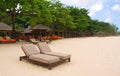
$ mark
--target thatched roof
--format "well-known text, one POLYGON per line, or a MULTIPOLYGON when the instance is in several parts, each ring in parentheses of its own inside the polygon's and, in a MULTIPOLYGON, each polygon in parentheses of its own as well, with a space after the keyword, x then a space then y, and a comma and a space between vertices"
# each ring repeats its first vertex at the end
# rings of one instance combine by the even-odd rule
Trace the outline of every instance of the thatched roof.
POLYGON ((41 24, 40 24, 36 25, 36 26, 31 29, 33 30, 52 30, 50 28, 45 26, 41 24))
POLYGON ((8 25, 2 22, 0 22, 0 31, 9 31, 13 29, 8 25))

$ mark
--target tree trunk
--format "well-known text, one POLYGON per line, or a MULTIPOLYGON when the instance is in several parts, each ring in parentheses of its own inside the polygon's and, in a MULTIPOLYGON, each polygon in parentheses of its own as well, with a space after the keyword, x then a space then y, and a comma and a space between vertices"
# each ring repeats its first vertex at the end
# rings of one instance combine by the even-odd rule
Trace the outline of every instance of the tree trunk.
POLYGON ((12 15, 12 29, 14 33, 15 31, 15 19, 16 13, 15 9, 13 9, 12 13, 11 17, 12 15))
POLYGON ((12 19, 12 37, 17 40, 18 40, 17 32, 16 32, 15 28, 15 24, 16 12, 15 8, 14 8, 11 15, 12 19))

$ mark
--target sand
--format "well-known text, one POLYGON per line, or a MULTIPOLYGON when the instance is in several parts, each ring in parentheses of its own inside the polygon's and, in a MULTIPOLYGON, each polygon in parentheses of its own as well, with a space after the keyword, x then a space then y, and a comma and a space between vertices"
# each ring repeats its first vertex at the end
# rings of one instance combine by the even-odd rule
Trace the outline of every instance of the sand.
POLYGON ((21 42, 14 43, 8 44, 0 44, 0 76, 120 76, 120 37, 88 37, 86 38, 73 38, 57 40, 54 41, 50 44, 49 45, 52 50, 58 52, 68 53, 72 55, 71 62, 68 62, 60 64, 59 65, 52 68, 52 70, 48 70, 48 68, 38 65, 30 63, 27 61, 19 61, 19 56, 23 56, 24 54, 20 46, 24 44, 28 44, 28 42, 21 41, 21 42))

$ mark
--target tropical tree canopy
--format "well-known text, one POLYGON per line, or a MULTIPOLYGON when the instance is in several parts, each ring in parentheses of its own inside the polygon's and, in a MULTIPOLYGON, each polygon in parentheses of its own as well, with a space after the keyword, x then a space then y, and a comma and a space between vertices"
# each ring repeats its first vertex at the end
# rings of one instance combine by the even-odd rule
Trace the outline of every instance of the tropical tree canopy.
POLYGON ((0 21, 3 22, 4 22, 12 26, 13 31, 17 30, 15 29, 27 28, 29 26, 33 27, 34 26, 37 24, 42 24, 49 27, 53 29, 56 29, 68 31, 76 31, 82 33, 90 32, 93 36, 96 32, 102 31, 103 32, 110 33, 114 33, 119 29, 114 25, 109 23, 103 22, 96 20, 91 19, 89 15, 89 10, 88 10, 84 8, 79 8, 70 6, 66 6, 59 2, 61 1, 57 0, 0 0, 0 6, 1 4, 0 11, 0 21))

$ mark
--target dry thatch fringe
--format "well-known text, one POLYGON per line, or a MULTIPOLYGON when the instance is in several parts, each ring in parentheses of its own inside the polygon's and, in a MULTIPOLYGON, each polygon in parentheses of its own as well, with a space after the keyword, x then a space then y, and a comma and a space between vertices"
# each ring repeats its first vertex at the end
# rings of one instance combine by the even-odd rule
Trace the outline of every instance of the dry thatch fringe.
POLYGON ((110 33, 100 32, 98 32, 94 34, 94 36, 103 37, 110 36, 114 36, 110 33))

